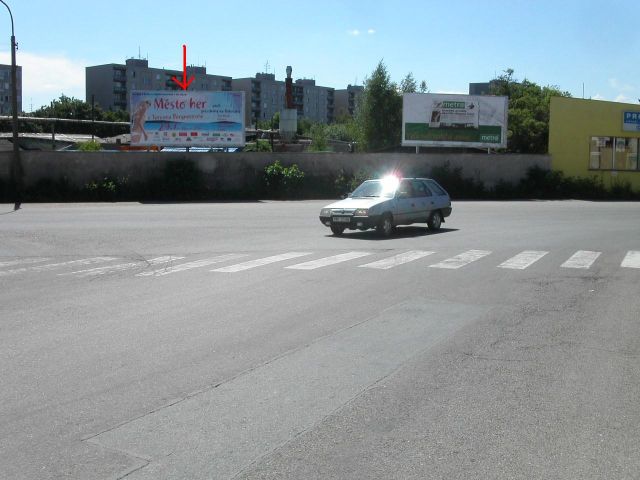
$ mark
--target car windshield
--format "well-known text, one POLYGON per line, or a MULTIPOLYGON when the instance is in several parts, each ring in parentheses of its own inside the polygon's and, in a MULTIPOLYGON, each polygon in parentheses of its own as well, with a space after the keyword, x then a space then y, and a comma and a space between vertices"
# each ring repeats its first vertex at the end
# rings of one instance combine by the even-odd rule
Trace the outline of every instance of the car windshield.
POLYGON ((398 182, 396 181, 390 181, 386 179, 379 180, 370 180, 366 181, 353 191, 351 198, 374 197, 380 197, 393 198, 398 182))

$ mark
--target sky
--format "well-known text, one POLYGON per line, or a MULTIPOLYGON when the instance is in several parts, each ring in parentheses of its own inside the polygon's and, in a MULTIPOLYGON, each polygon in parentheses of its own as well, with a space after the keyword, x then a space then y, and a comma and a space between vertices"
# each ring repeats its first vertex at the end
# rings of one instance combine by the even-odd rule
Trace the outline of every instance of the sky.
MULTIPOLYGON (((515 78, 568 91, 572 96, 637 104, 640 100, 640 0, 483 0, 325 1, 247 0, 240 2, 208 0, 169 1, 165 0, 5 0, 13 14, 18 49, 16 62, 23 67, 23 110, 30 113, 64 94, 85 100, 85 66, 124 62, 128 58, 147 58, 151 67, 182 70, 182 45, 187 45, 187 64, 206 65, 208 73, 239 78, 253 77, 258 72, 274 73, 279 81, 286 77, 286 65, 292 65, 294 78, 313 78, 317 85, 342 89, 349 84, 360 86, 382 60, 392 80, 399 83, 410 71, 418 82, 424 80, 432 93, 468 93, 468 83, 488 81, 512 68, 515 78)), ((10 20, 7 10, 0 4, 0 63, 10 64, 10 20)))

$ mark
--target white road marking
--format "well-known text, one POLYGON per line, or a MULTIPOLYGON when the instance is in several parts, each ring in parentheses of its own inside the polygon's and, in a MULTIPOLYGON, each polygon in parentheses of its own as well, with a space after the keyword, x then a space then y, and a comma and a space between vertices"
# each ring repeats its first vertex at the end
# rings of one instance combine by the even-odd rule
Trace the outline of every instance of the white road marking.
POLYGON ((373 254, 369 252, 363 252, 353 251, 350 252, 333 256, 327 257, 312 261, 298 264, 286 267, 287 269, 310 270, 332 265, 366 256, 373 254))
POLYGON ((87 265, 106 262, 109 261, 116 260, 116 257, 94 257, 90 258, 71 261, 52 264, 48 264, 36 266, 26 267, 4 271, 0 271, 0 276, 18 273, 31 272, 39 272, 52 270, 60 267, 82 265, 87 265))
POLYGON ((453 269, 457 269, 469 264, 486 256, 492 253, 491 251, 477 250, 470 250, 463 253, 445 260, 439 263, 429 266, 432 268, 453 269))
POLYGON ((640 268, 640 251, 629 251, 626 255, 621 264, 621 267, 628 268, 640 268))
POLYGON ((212 272, 218 272, 233 273, 250 269, 269 264, 290 259, 297 258, 311 254, 313 252, 289 252, 283 254, 266 257, 237 264, 212 270, 212 272))
POLYGON ((162 256, 145 261, 133 262, 105 266, 65 273, 57 274, 62 276, 69 275, 74 275, 81 277, 100 275, 122 271, 138 267, 143 267, 146 265, 154 265, 163 264, 175 260, 180 260, 185 257, 167 256, 162 256))
POLYGON ((436 252, 428 251, 414 250, 395 255, 378 261, 361 265, 358 267, 366 268, 381 269, 385 270, 422 258, 435 253, 436 252))
POLYGON ((498 266, 499 268, 514 269, 525 269, 549 253, 548 251, 524 251, 507 260, 498 266))
POLYGON ((213 264, 231 260, 235 260, 247 256, 246 254, 225 254, 219 256, 181 264, 165 268, 163 268, 151 271, 147 271, 137 274, 137 276, 161 276, 184 271, 196 268, 208 266, 213 264))
POLYGON ((28 258, 30 259, 26 259, 16 260, 10 261, 0 262, 0 268, 1 268, 18 265, 38 263, 50 260, 50 258, 28 258))
POLYGON ((589 251, 585 251, 579 250, 560 266, 563 268, 589 269, 595 261, 601 254, 601 252, 589 251))

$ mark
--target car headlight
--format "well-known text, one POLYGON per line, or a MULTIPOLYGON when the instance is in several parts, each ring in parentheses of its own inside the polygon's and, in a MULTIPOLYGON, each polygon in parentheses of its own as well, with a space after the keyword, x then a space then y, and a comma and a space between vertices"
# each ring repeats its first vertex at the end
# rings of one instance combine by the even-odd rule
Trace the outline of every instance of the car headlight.
POLYGON ((320 216, 327 217, 331 216, 331 209, 326 208, 322 208, 324 209, 321 209, 320 216))
POLYGON ((354 216, 368 216, 368 209, 362 208, 358 208, 360 209, 356 209, 354 213, 354 216))

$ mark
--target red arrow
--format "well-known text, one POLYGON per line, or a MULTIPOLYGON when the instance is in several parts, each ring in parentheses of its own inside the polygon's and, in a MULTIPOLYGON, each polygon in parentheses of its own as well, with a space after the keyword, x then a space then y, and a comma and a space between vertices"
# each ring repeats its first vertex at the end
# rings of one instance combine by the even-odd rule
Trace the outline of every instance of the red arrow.
POLYGON ((186 45, 183 45, 183 74, 182 81, 178 80, 178 78, 173 75, 172 80, 178 84, 183 90, 187 90, 188 86, 193 82, 195 78, 192 75, 191 78, 187 79, 186 64, 186 45))

